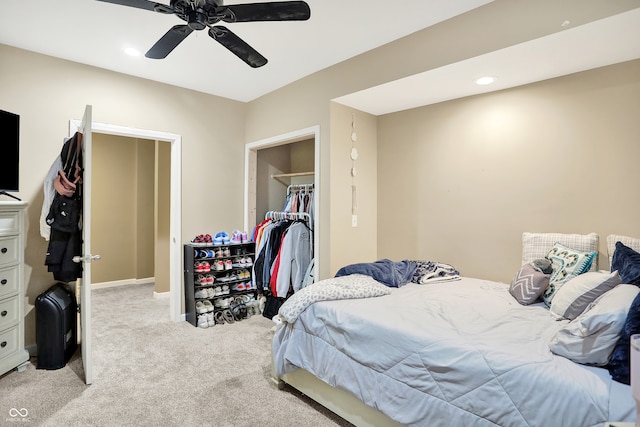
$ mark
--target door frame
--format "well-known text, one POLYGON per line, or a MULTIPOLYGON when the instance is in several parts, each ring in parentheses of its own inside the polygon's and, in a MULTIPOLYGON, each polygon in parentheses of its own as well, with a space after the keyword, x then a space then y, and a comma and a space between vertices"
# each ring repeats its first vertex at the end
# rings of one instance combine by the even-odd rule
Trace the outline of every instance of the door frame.
POLYGON ((314 276, 317 280, 321 265, 320 238, 321 234, 320 208, 322 190, 320 183, 320 125, 316 125, 245 144, 245 163, 244 168, 245 172, 244 187, 244 230, 251 230, 257 222, 256 213, 257 155, 257 150, 289 144, 314 138, 314 227, 313 233, 314 239, 314 276))
MULTIPOLYGON (((181 267, 182 259, 181 241, 182 243, 181 228, 182 221, 181 216, 181 136, 176 134, 95 122, 92 121, 92 131, 95 133, 170 142, 171 144, 171 154, 170 207, 170 307, 170 320, 177 322, 183 320, 182 309, 182 293, 181 289, 182 279, 182 271, 181 267)), ((70 134, 73 135, 79 128, 81 121, 73 119, 70 122, 70 134)))

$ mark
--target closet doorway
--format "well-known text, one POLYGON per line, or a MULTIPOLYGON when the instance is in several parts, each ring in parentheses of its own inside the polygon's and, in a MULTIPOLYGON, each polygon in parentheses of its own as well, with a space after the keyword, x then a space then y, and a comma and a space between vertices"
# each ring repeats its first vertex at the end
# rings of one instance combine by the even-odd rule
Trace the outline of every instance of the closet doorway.
POLYGON ((254 226, 264 219, 266 212, 272 210, 282 210, 287 193, 288 186, 292 184, 306 184, 310 183, 314 185, 313 195, 314 199, 313 208, 314 227, 313 231, 314 255, 314 277, 318 277, 320 258, 320 215, 321 191, 319 174, 320 166, 320 126, 307 128, 250 143, 245 145, 245 208, 244 229, 253 230, 254 226))
MULTIPOLYGON (((93 153, 94 170, 103 155, 117 158, 124 151, 135 154, 138 159, 135 164, 143 169, 154 168, 153 177, 146 173, 140 178, 136 172, 135 183, 123 184, 117 175, 125 172, 122 166, 115 168, 107 168, 107 176, 97 177, 93 180, 94 185, 99 180, 104 187, 102 192, 135 192, 134 185, 143 192, 141 196, 145 201, 139 203, 135 202, 136 206, 119 206, 130 215, 131 221, 137 222, 141 219, 142 225, 131 226, 135 231, 135 246, 141 245, 147 249, 129 251, 136 260, 127 260, 123 273, 124 280, 118 277, 102 275, 97 262, 92 269, 93 283, 106 282, 106 285, 132 283, 132 278, 141 277, 137 272, 130 273, 138 268, 134 263, 141 263, 142 276, 158 277, 156 281, 164 282, 160 291, 156 282, 156 292, 163 294, 168 293, 170 301, 170 318, 174 321, 182 321, 181 278, 181 204, 181 136, 173 134, 92 122, 94 145, 98 140, 97 148, 102 155, 93 153), (154 252, 151 261, 148 253, 144 255, 145 250, 154 252), (153 233, 153 239, 149 239, 148 233, 153 233), (153 203, 153 208, 149 208, 149 203, 153 203), (159 256, 163 261, 158 263, 159 256), (110 181, 109 174, 114 177, 110 181)), ((96 231, 93 241, 93 252, 102 251, 103 263, 106 259, 121 256, 115 252, 110 256, 108 237, 99 238, 105 231, 96 231)), ((103 199, 103 211, 108 209, 110 215, 118 215, 119 205, 103 199)), ((100 199, 99 188, 92 184, 92 206, 100 199)), ((96 210, 101 208, 97 204, 92 210, 92 230, 101 225, 95 221, 96 210)), ((71 120, 71 132, 75 132, 78 122, 71 120)), ((102 227, 110 227, 102 220, 102 227)), ((97 216, 109 217, 101 213, 97 216)))

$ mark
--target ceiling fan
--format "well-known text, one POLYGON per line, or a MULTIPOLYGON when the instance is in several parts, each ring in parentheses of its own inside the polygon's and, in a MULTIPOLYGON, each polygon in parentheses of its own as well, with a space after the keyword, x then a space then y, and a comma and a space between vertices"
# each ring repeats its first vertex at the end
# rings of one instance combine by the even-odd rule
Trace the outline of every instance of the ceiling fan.
POLYGON ((171 0, 169 5, 146 0, 97 0, 104 2, 137 8, 165 14, 174 14, 187 23, 174 26, 151 47, 144 56, 155 59, 163 59, 190 34, 195 30, 199 31, 209 27, 208 35, 253 68, 261 67, 267 63, 267 59, 225 26, 215 25, 221 21, 228 23, 241 22, 272 21, 299 21, 308 20, 310 16, 310 9, 307 3, 303 1, 290 1, 225 5, 223 0, 171 0))

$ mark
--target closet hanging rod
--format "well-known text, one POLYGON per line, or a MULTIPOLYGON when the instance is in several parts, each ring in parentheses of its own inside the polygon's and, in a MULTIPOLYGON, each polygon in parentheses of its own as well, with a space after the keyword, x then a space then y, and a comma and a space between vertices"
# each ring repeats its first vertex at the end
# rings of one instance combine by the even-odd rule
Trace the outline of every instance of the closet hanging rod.
POLYGON ((265 219, 278 219, 276 220, 285 219, 303 219, 309 222, 310 218, 310 214, 305 212, 296 212, 274 211, 268 211, 265 215, 265 219))
POLYGON ((274 178, 289 177, 306 176, 313 175, 316 173, 314 172, 300 172, 298 173, 289 173, 277 174, 273 174, 272 173, 271 178, 276 179, 274 178))

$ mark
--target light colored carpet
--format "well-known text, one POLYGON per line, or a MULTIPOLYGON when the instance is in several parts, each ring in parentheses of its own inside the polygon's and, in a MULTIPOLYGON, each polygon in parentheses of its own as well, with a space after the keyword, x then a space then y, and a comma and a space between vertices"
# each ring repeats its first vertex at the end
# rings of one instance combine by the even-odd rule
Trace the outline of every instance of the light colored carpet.
POLYGON ((153 298, 153 284, 145 284, 95 290, 93 294, 93 309, 94 383, 88 387, 84 384, 80 351, 76 352, 66 367, 58 370, 37 370, 35 358, 24 372, 11 371, 0 378, 0 425, 84 426, 275 426, 349 426, 351 425, 292 389, 278 390, 270 379, 271 368, 270 349, 273 322, 259 315, 239 322, 203 329, 194 327, 186 322, 170 322, 168 300, 153 298), (28 410, 28 415, 18 414, 11 408, 28 410))

